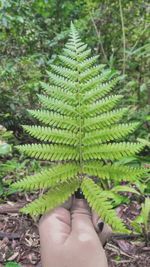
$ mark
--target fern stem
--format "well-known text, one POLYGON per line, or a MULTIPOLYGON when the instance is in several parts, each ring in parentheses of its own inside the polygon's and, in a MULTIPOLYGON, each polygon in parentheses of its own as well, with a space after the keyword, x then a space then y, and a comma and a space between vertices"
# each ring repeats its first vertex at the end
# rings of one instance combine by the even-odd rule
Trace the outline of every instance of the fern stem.
POLYGON ((79 119, 78 117, 79 121, 79 155, 80 155, 79 157, 81 173, 81 179, 83 178, 82 175, 83 164, 82 149, 82 142, 83 144, 82 140, 83 130, 82 126, 84 122, 84 121, 81 114, 81 109, 80 109, 82 105, 81 102, 81 97, 80 82, 81 82, 80 79, 80 71, 79 64, 80 62, 78 56, 76 43, 76 39, 74 39, 74 44, 76 51, 76 58, 78 63, 77 66, 77 74, 78 72, 77 81, 78 84, 77 89, 77 108, 79 108, 79 119))
MULTIPOLYGON (((83 166, 82 151, 82 142, 83 144, 82 139, 82 128, 83 120, 80 112, 79 114, 79 119, 80 123, 79 128, 79 145, 80 161, 80 165, 81 171, 82 173, 83 166)), ((80 86, 80 78, 79 80, 80 72, 78 67, 78 85, 79 83, 78 90, 78 94, 77 92, 78 99, 79 111, 81 106, 81 101, 80 86)))

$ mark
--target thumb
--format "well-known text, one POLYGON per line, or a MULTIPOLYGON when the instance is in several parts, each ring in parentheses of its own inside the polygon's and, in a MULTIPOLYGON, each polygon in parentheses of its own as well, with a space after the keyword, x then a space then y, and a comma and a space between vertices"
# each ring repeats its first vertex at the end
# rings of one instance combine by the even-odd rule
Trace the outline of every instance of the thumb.
POLYGON ((91 210, 88 205, 86 201, 87 200, 79 199, 74 198, 71 210, 72 229, 72 231, 74 231, 77 233, 81 232, 83 233, 88 232, 88 233, 92 232, 92 235, 94 231, 95 232, 92 221, 92 215, 91 210))

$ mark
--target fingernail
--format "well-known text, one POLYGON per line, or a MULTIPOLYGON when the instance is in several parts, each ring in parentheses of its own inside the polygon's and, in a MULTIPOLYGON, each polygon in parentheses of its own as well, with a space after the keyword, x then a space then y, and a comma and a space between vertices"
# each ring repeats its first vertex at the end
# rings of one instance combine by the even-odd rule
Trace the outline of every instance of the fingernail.
POLYGON ((100 231, 102 232, 102 231, 104 227, 104 222, 101 222, 97 223, 97 225, 100 231))
POLYGON ((79 188, 75 193, 75 197, 78 199, 84 199, 84 196, 82 190, 79 188))
POLYGON ((103 247, 104 249, 107 243, 106 241, 103 245, 103 247))

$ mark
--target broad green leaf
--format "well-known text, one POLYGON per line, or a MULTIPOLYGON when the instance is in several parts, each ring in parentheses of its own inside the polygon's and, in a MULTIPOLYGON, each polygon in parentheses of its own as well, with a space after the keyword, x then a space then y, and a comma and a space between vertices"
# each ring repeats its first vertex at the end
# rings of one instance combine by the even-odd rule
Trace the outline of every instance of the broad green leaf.
POLYGON ((110 190, 113 192, 129 192, 134 193, 140 195, 140 193, 138 191, 131 187, 127 186, 117 186, 112 189, 110 190))

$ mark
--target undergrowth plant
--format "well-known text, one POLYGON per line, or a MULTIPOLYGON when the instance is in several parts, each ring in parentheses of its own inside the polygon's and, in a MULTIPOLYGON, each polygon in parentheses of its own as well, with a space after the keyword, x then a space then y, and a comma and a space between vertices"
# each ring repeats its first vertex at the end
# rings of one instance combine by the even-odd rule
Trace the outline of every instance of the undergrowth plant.
POLYGON ((98 56, 90 56, 91 51, 80 39, 78 33, 72 23, 70 37, 63 51, 63 54, 59 56, 60 65, 51 64, 51 71, 47 71, 49 78, 49 84, 41 82, 41 85, 48 96, 42 95, 38 96, 43 106, 43 110, 29 110, 30 114, 45 125, 41 126, 34 125, 30 126, 24 125, 23 127, 29 134, 44 143, 29 144, 18 146, 18 149, 29 156, 34 158, 52 161, 54 166, 45 171, 27 177, 13 184, 12 187, 30 190, 41 188, 49 189, 43 196, 24 207, 21 212, 32 214, 41 214, 66 201, 79 187, 82 191, 89 204, 96 213, 116 231, 127 232, 126 228, 120 218, 118 218, 109 200, 109 194, 99 185, 98 181, 102 180, 123 181, 133 182, 144 174, 147 170, 133 168, 121 165, 116 165, 115 162, 121 158, 134 155, 142 150, 145 145, 139 142, 131 143, 123 141, 123 138, 134 131, 139 123, 118 123, 128 110, 126 109, 114 109, 123 96, 114 94, 108 97, 109 92, 113 89, 119 79, 114 71, 108 70, 104 70, 104 66, 96 64, 98 56), (117 138, 120 141, 116 142, 117 138))
POLYGON ((146 242, 146 245, 149 245, 150 241, 150 198, 146 197, 148 198, 145 198, 145 202, 142 205, 141 213, 140 214, 135 220, 130 222, 134 229, 135 229, 136 233, 141 234, 144 238, 146 242))

